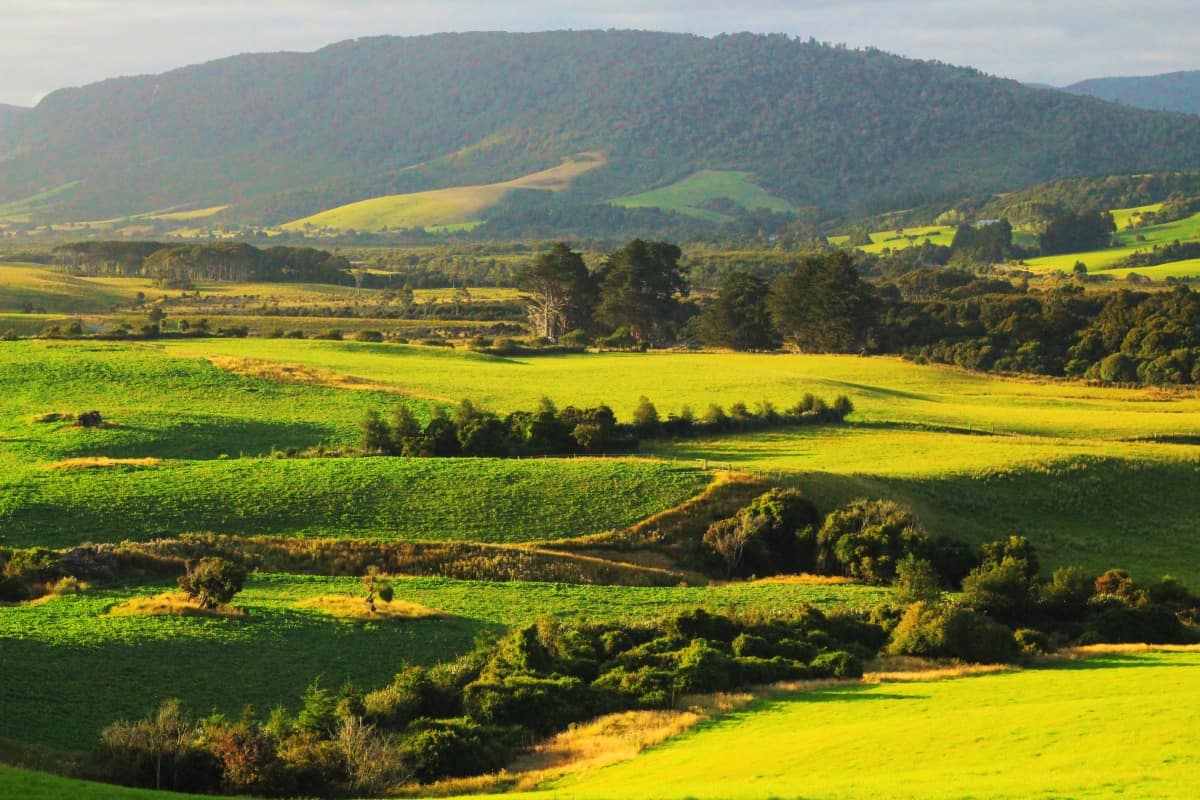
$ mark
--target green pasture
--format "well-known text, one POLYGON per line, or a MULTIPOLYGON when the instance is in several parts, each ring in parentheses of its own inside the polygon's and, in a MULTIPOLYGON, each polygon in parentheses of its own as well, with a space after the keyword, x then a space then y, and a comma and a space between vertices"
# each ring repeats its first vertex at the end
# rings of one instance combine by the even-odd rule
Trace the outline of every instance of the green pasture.
POLYGON ((417 459, 383 458, 243 459, 173 462, 153 467, 119 466, 49 471, 28 470, 0 481, 0 526, 11 545, 67 547, 86 542, 136 540, 200 531, 245 535, 516 543, 575 537, 626 526, 680 503, 704 489, 711 476, 696 469, 618 459, 534 460, 496 459, 417 459))
POLYGON ((0 524, 11 544, 59 546, 206 530, 230 533, 516 542, 584 535, 626 525, 685 500, 705 487, 710 477, 696 470, 660 463, 614 459, 528 460, 357 458, 277 459, 271 453, 320 445, 355 446, 359 422, 368 408, 388 413, 402 402, 426 418, 429 403, 382 392, 353 391, 245 377, 221 370, 202 360, 172 357, 156 349, 123 344, 0 342, 0 524), (84 430, 65 422, 37 422, 39 414, 99 410, 109 427, 84 430), (66 459, 161 459, 163 463, 81 467, 59 464, 66 459))
POLYGON ((686 404, 699 416, 710 403, 754 405, 765 399, 784 409, 808 391, 831 401, 838 393, 850 396, 857 410, 852 420, 867 423, 909 423, 960 428, 965 430, 1071 438, 1105 439, 1186 433, 1200 431, 1200 393, 1171 393, 1150 389, 1112 389, 1049 379, 1012 379, 950 367, 918 365, 898 358, 827 355, 709 353, 593 354, 506 358, 447 349, 398 345, 279 340, 166 341, 158 346, 168 354, 248 358, 312 367, 374 380, 416 397, 455 402, 465 397, 499 410, 531 409, 546 395, 560 406, 608 403, 621 419, 629 419, 641 395, 649 397, 662 415, 679 412, 686 404))
MULTIPOLYGON (((1156 245, 1164 245, 1176 241, 1186 242, 1200 240, 1200 213, 1181 220, 1139 228, 1125 228, 1118 222, 1117 240, 1121 243, 1118 247, 1096 251, 1041 257, 1027 260, 1025 264, 1031 269, 1039 271, 1071 271, 1077 262, 1083 262, 1091 272, 1108 271, 1121 260, 1139 250, 1150 250, 1156 245)), ((1127 215, 1136 209, 1114 212, 1114 221, 1119 217, 1128 219, 1127 215)), ((1123 276, 1126 271, 1120 270, 1112 274, 1123 276)), ((1142 274, 1144 268, 1132 270, 1142 274)), ((1163 272, 1160 277, 1166 277, 1171 273, 1163 272)), ((1182 274, 1190 276, 1193 272, 1189 271, 1182 274)))
POLYGON ((911 246, 918 246, 928 241, 935 245, 948 246, 952 243, 956 230, 954 226, 920 226, 896 230, 875 232, 871 233, 872 244, 859 246, 857 249, 870 253, 879 253, 886 249, 895 250, 904 249, 911 246))
POLYGON ((744 209, 757 209, 764 208, 775 212, 786 213, 795 210, 790 203, 769 193, 753 182, 753 175, 747 172, 731 171, 703 170, 673 184, 611 201, 615 205, 632 208, 660 208, 718 222, 728 220, 729 216, 701 207, 705 202, 719 198, 728 198, 744 209))
POLYGON ((869 605, 886 596, 887 590, 847 585, 822 586, 793 583, 746 583, 710 588, 645 588, 513 582, 476 582, 429 578, 405 578, 394 581, 396 597, 442 611, 446 618, 346 623, 296 603, 309 597, 350 594, 366 597, 361 583, 354 579, 255 573, 234 603, 248 613, 245 617, 107 616, 108 609, 131 597, 153 595, 171 588, 168 584, 88 591, 24 606, 0 607, 0 737, 63 748, 86 748, 104 725, 116 719, 142 717, 166 697, 178 696, 196 713, 215 709, 236 715, 248 703, 262 713, 279 704, 295 707, 300 692, 317 674, 332 688, 352 679, 362 690, 382 687, 405 663, 433 663, 470 650, 475 637, 548 615, 599 620, 649 620, 691 608, 783 615, 809 603, 830 607, 869 605))
POLYGON ((214 795, 197 795, 129 788, 101 783, 64 778, 56 775, 11 767, 0 764, 0 797, 13 800, 62 800, 67 797, 76 800, 219 800, 214 795))
POLYGON ((1163 203, 1156 203, 1143 206, 1123 209, 1117 209, 1110 212, 1113 218, 1118 231, 1121 231, 1134 226, 1141 220, 1137 219, 1144 214, 1150 212, 1158 212, 1162 207, 1163 203))
POLYGON ((847 685, 777 696, 701 726, 631 760, 559 782, 537 796, 573 800, 638 797, 679 798, 752 798, 773 797, 958 799, 963 798, 1192 798, 1200 770, 1200 748, 1193 733, 1200 724, 1200 653, 1098 656, 1053 667, 934 682, 847 685))

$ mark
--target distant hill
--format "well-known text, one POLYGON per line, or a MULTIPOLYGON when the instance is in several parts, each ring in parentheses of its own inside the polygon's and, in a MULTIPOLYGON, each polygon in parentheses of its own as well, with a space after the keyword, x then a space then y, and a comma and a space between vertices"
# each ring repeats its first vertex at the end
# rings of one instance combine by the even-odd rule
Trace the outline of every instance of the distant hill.
POLYGON ((27 108, 0 103, 0 137, 2 137, 7 124, 29 110, 27 108))
MULTIPOLYGON (((136 214, 229 206, 213 222, 288 223, 370 198, 397 197, 391 207, 410 208, 413 194, 448 188, 506 185, 593 152, 604 162, 551 191, 534 189, 497 193, 496 218, 547 220, 553 207, 582 216, 611 202, 677 202, 693 224, 726 217, 748 204, 783 210, 811 208, 856 215, 1026 186, 1062 177, 1200 168, 1200 118, 1123 108, 1061 92, 1040 91, 967 69, 769 35, 699 36, 625 31, 526 33, 474 33, 346 41, 312 53, 244 55, 152 76, 116 79, 50 94, 34 109, 12 120, 0 144, 0 209, 10 207, 41 221, 100 220, 136 214), (730 186, 736 197, 712 196, 730 186)), ((605 218, 648 219, 654 208, 604 210, 605 218)))
POLYGON ((1064 91, 1079 95, 1085 95, 1138 108, 1200 114, 1200 70, 1176 72, 1146 77, 1118 77, 1091 79, 1064 87, 1064 91))

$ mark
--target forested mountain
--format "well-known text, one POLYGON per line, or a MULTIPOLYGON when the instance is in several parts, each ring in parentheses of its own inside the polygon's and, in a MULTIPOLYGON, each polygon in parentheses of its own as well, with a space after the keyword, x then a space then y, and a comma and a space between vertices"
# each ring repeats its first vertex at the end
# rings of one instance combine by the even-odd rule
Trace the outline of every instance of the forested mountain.
POLYGON ((1090 79, 1065 87, 1064 91, 1079 95, 1085 95, 1138 108, 1200 114, 1200 70, 1196 70, 1141 77, 1117 77, 1090 79))
POLYGON ((978 71, 769 35, 738 34, 715 37, 628 31, 589 31, 529 34, 479 33, 351 40, 311 53, 244 55, 152 76, 116 79, 54 93, 12 122, 0 143, 0 205, 33 197, 34 220, 94 220, 170 208, 230 205, 226 220, 276 224, 367 197, 505 180, 559 164, 574 153, 600 152, 606 161, 555 196, 570 206, 602 202, 678 181, 700 170, 741 170, 770 193, 796 206, 859 214, 1019 187, 1060 177, 1200 168, 1200 118, 1136 110, 985 76, 978 71))
POLYGON ((29 109, 22 107, 9 105, 0 103, 0 137, 3 137, 6 126, 17 117, 29 109))

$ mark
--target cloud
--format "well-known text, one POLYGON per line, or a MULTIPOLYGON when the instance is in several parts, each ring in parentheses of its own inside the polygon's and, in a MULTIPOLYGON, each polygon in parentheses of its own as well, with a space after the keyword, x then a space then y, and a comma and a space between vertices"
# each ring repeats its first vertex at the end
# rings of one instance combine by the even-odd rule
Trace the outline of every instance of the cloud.
POLYGON ((858 46, 873 46, 904 55, 972 66, 994 74, 1058 84, 1105 75, 1140 74, 1200 68, 1200 21, 1191 2, 1160 0, 1152 5, 1129 2, 998 0, 847 0, 741 0, 612 0, 594 3, 548 2, 497 3, 474 0, 391 2, 376 0, 5 0, 4 47, 0 49, 0 102, 30 104, 50 90, 121 75, 155 72, 244 52, 314 49, 345 38, 385 34, 406 35, 465 30, 540 30, 570 28, 633 28, 692 32, 705 35, 736 31, 777 32, 858 46))

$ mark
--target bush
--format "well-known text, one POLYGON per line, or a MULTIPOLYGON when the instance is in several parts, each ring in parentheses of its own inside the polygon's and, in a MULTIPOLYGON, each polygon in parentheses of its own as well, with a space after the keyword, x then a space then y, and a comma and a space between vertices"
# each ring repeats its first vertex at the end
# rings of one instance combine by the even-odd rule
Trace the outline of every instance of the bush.
POLYGON ((379 343, 384 341, 384 337, 382 332, 377 330, 360 330, 355 335, 355 341, 371 343, 379 343))
POLYGON ((911 510, 892 501, 859 499, 829 515, 816 538, 818 570, 827 574, 842 574, 867 583, 882 585, 890 583, 896 578, 896 564, 907 555, 924 557, 929 549, 926 533, 911 510))
POLYGON ((726 653, 716 649, 704 639, 695 639, 685 648, 678 653, 676 660, 675 689, 680 693, 708 693, 729 690, 736 684, 737 677, 736 666, 731 657, 726 653))
POLYGON ((509 675, 496 680, 480 680, 465 687, 464 706, 469 716, 480 723, 503 726, 517 726, 540 735, 545 735, 566 728, 569 724, 595 715, 598 709, 592 689, 575 677, 557 677, 545 678, 526 675, 509 675))
POLYGON ((809 664, 809 672, 812 677, 823 678, 837 678, 841 679, 862 677, 863 669, 861 661, 854 655, 845 651, 833 651, 820 654, 809 664))
POLYGON ((430 781, 444 777, 463 777, 497 771, 506 765, 512 756, 512 747, 505 733, 465 719, 427 721, 404 740, 401 750, 405 762, 409 764, 415 778, 422 781, 430 781))
POLYGON ((179 578, 179 586, 190 598, 198 602, 201 608, 211 609, 230 602, 236 594, 242 590, 247 576, 246 569, 237 563, 218 557, 201 558, 194 567, 189 567, 187 573, 179 578))
POLYGON ((918 602, 909 607, 893 631, 889 651, 895 654, 952 658, 978 663, 1013 662, 1020 656, 1020 648, 1011 629, 973 610, 954 605, 918 602))
POLYGON ((1169 609, 1158 605, 1149 605, 1138 608, 1119 606, 1108 608, 1089 621, 1081 642, 1086 643, 1140 643, 1163 644, 1192 642, 1196 637, 1169 609))

